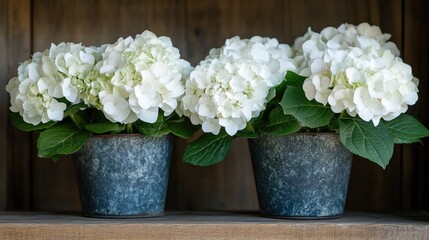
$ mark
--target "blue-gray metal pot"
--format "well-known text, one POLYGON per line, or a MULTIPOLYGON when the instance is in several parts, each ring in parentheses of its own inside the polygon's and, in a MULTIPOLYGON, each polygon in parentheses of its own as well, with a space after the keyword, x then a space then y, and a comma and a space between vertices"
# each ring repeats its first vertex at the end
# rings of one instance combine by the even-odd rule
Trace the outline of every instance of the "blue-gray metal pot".
POLYGON ((172 140, 170 136, 166 136, 158 138, 148 137, 138 134, 112 134, 94 136, 88 141, 81 150, 74 154, 74 158, 83 216, 116 218, 127 217, 142 217, 163 215, 172 149, 172 140))
POLYGON ((249 143, 261 215, 272 217, 287 218, 302 218, 306 219, 331 218, 339 217, 343 215, 346 199, 352 160, 352 153, 341 144, 338 133, 297 133, 291 135, 280 137, 263 136, 256 139, 249 140, 249 143))

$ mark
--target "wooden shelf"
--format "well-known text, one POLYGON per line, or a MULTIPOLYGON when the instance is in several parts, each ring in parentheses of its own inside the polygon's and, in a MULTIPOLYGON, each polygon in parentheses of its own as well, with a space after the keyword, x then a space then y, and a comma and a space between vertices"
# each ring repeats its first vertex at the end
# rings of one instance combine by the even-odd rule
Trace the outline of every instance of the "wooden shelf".
POLYGON ((11 239, 29 239, 33 240, 44 239, 381 239, 385 240, 392 239, 429 239, 429 214, 424 212, 386 215, 382 214, 351 212, 346 213, 343 218, 327 220, 289 220, 264 218, 252 213, 198 212, 183 213, 179 212, 168 213, 164 216, 152 218, 116 219, 102 219, 81 217, 77 214, 65 213, 23 212, 0 212, 0 239, 4 240, 11 239))

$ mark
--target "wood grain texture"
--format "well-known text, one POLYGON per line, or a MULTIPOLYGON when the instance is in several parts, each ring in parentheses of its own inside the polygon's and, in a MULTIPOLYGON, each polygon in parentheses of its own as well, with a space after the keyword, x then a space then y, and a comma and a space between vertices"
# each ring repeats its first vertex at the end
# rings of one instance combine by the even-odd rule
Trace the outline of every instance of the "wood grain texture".
MULTIPOLYGON (((429 17, 429 2, 424 0, 405 0, 404 3, 404 48, 403 57, 405 61, 413 67, 413 75, 419 79, 419 99, 416 105, 410 109, 413 114, 421 120, 427 126, 429 126, 429 116, 428 112, 429 106, 429 85, 428 81, 429 77, 429 33, 428 29, 429 17)), ((429 210, 429 143, 429 139, 427 138, 422 141, 423 144, 414 144, 403 148, 403 168, 404 190, 403 194, 404 200, 404 208, 424 208, 429 210)))
MULTIPOLYGON (((7 125, 7 143, 8 185, 8 209, 18 209, 27 210, 31 209, 32 198, 31 193, 31 177, 32 147, 31 134, 21 132, 9 123, 7 125)), ((13 1, 11 0, 7 2, 7 42, 8 46, 5 50, 7 54, 8 67, 7 72, 7 79, 2 79, 2 81, 7 81, 12 77, 17 75, 17 68, 19 63, 29 59, 31 52, 31 7, 30 0, 19 0, 13 1)))
POLYGON ((208 213, 170 213, 163 217, 143 219, 120 219, 122 220, 85 218, 74 215, 36 213, 6 213, 0 214, 0 238, 5 240, 12 239, 34 240, 43 239, 323 239, 392 239, 423 240, 427 239, 429 232, 428 216, 421 215, 417 218, 386 215, 351 213, 346 214, 344 218, 329 220, 288 220, 261 218, 254 214, 208 213))
MULTIPOLYGON (((7 155, 7 127, 8 122, 7 115, 9 104, 8 98, 9 98, 8 94, 3 90, 7 84, 8 80, 7 65, 7 51, 0 51, 0 118, 0 211, 5 210, 6 206, 7 198, 7 155)), ((7 49, 7 16, 8 18, 7 9, 7 0, 0 0, 0 49, 7 49)))
POLYGON ((62 1, 40 0, 33 0, 34 16, 33 20, 34 34, 34 42, 35 50, 41 50, 49 47, 51 42, 57 43, 66 41, 81 42, 85 45, 96 45, 115 42, 120 37, 133 36, 146 30, 150 30, 159 36, 164 35, 171 37, 173 44, 181 50, 181 52, 186 52, 184 35, 182 29, 184 22, 184 4, 182 0, 147 0, 143 1, 127 0, 84 0, 62 1))
MULTIPOLYGON (((401 51, 405 61, 413 67, 413 72, 420 80, 420 98, 418 103, 409 110, 429 127, 429 116, 426 112, 429 106, 429 86, 426 80, 429 76, 429 34, 427 30, 429 3, 424 0, 314 0, 310 1, 292 0, 233 0, 204 1, 196 0, 83 0, 63 1, 41 0, 0 0, 0 85, 2 89, 10 77, 16 74, 17 64, 28 58, 32 52, 48 48, 51 42, 57 43, 65 41, 81 42, 86 45, 95 45, 114 42, 120 36, 126 37, 150 29, 158 35, 166 35, 171 37, 174 45, 180 49, 181 55, 195 65, 207 55, 210 48, 221 46, 227 38, 238 35, 244 38, 256 35, 275 37, 282 42, 291 43, 294 38, 305 33, 309 25, 317 32, 327 26, 337 26, 344 22, 356 24, 366 21, 380 26, 383 32, 389 32, 401 51)), ((0 90, 0 199, 0 210, 6 197, 2 193, 6 192, 9 209, 64 210, 80 210, 71 157, 62 158, 57 165, 48 160, 35 157, 34 139, 28 134, 21 132, 8 123, 4 113, 9 105, 4 91, 0 90), (7 181, 2 173, 7 171, 7 181)), ((257 209, 257 202, 251 164, 246 140, 235 140, 232 149, 223 163, 207 168, 195 167, 181 162, 184 149, 189 141, 176 139, 166 208, 183 210, 218 209, 257 209)), ((369 161, 356 157, 354 161, 350 183, 347 208, 358 210, 389 210, 429 208, 429 158, 428 139, 424 139, 424 146, 417 144, 395 147, 395 153, 387 169, 383 170, 369 161)))

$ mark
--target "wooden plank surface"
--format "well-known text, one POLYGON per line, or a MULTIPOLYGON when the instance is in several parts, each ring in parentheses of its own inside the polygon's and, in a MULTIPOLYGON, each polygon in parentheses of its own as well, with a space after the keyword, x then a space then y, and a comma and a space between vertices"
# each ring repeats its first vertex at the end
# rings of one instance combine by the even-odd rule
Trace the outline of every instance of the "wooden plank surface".
POLYGON ((31 213, 6 213, 0 213, 0 238, 5 240, 10 239, 34 240, 43 239, 384 239, 404 239, 411 240, 415 239, 424 240, 429 239, 429 217, 427 213, 421 213, 406 217, 391 215, 348 213, 342 218, 329 220, 295 220, 273 219, 260 217, 256 214, 246 213, 168 213, 164 217, 152 218, 128 219, 104 219, 86 218, 76 215, 35 212, 31 213))

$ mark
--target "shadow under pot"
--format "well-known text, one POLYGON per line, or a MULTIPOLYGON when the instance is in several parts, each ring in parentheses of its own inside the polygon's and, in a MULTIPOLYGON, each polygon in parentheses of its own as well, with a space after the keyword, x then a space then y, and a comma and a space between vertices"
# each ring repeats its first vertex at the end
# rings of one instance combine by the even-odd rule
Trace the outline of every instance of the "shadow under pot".
POLYGON ((112 134, 110 135, 95 135, 86 142, 82 149, 73 155, 83 215, 90 217, 119 218, 160 216, 164 214, 164 210, 172 148, 172 139, 169 135, 157 138, 136 134, 112 134))
POLYGON ((344 147, 340 141, 338 133, 298 133, 280 137, 263 136, 255 139, 249 139, 249 147, 251 155, 261 216, 279 218, 308 219, 321 219, 342 217, 344 210, 352 161, 352 153, 344 147))

